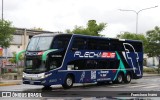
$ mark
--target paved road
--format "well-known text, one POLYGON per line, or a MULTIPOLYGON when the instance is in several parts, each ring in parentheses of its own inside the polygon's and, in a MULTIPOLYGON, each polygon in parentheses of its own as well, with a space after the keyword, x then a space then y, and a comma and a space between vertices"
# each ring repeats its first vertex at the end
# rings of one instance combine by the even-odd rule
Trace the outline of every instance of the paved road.
MULTIPOLYGON (((109 95, 114 95, 115 91, 119 91, 118 94, 120 93, 126 95, 126 93, 130 93, 129 91, 148 91, 146 92, 151 91, 150 93, 156 93, 158 90, 160 93, 160 77, 158 76, 154 76, 150 77, 143 77, 142 79, 134 80, 129 84, 110 84, 98 86, 96 84, 88 85, 84 84, 84 86, 76 86, 70 89, 66 90, 63 89, 60 85, 52 86, 52 88, 44 91, 43 86, 23 85, 25 84, 20 85, 8 86, 0 87, 0 91, 12 91, 33 92, 41 92, 43 97, 50 97, 54 96, 59 97, 63 97, 64 95, 65 99, 67 95, 68 97, 68 94, 74 97, 74 99, 78 97, 81 97, 82 100, 83 96, 85 96, 85 98, 98 96, 100 95, 104 96, 104 93, 106 94, 107 98, 110 97, 113 99, 113 97, 109 95), (107 91, 108 92, 105 92, 103 91, 107 91)), ((160 95, 158 95, 159 97, 160 97, 160 95)), ((157 99, 158 100, 159 98, 157 99)))

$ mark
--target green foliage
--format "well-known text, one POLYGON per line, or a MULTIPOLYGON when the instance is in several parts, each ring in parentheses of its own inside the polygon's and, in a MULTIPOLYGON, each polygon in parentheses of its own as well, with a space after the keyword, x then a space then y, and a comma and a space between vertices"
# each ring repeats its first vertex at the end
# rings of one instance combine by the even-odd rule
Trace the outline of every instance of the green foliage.
POLYGON ((160 27, 157 26, 152 30, 147 31, 146 36, 147 36, 148 44, 147 49, 148 47, 147 51, 147 55, 151 57, 157 56, 156 57, 160 56, 160 27))
POLYGON ((87 24, 87 27, 85 28, 81 26, 75 26, 75 27, 72 31, 68 29, 66 31, 67 33, 76 34, 90 35, 95 36, 101 36, 99 33, 105 29, 106 25, 106 23, 101 23, 97 24, 95 20, 89 20, 87 24))
POLYGON ((6 48, 10 46, 10 42, 11 42, 13 38, 12 34, 16 31, 15 30, 11 25, 11 22, 3 20, 4 21, 0 20, 0 46, 6 48))
POLYGON ((118 33, 117 38, 126 39, 137 40, 141 40, 143 43, 144 48, 144 52, 147 52, 147 46, 148 42, 146 37, 144 36, 146 35, 140 34, 136 34, 128 32, 123 33, 125 34, 119 34, 118 33))
MULTIPOLYGON (((13 57, 9 59, 10 62, 14 64, 16 64, 16 52, 13 52, 13 57)), ((24 59, 24 56, 22 55, 20 55, 19 58, 20 61, 24 59)))
POLYGON ((157 69, 146 67, 147 68, 143 68, 143 72, 148 73, 153 73, 151 74, 156 73, 157 73, 157 69))

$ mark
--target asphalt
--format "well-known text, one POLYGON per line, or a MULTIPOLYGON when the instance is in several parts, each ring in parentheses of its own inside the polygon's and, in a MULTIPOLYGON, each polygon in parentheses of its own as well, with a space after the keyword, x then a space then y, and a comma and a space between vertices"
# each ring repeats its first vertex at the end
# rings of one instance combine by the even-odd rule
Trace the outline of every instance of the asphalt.
MULTIPOLYGON (((0 79, 0 86, 6 86, 17 85, 21 85, 22 84, 22 80, 8 80, 0 79)), ((156 76, 160 76, 160 74, 149 74, 145 73, 144 72, 143 77, 149 77, 156 76)))

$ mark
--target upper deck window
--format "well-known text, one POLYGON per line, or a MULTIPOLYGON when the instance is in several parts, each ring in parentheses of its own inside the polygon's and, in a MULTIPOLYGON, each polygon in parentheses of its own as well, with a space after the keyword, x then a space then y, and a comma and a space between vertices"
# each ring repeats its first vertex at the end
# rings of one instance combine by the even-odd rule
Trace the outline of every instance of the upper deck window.
POLYGON ((50 49, 51 44, 53 39, 53 37, 49 37, 45 36, 47 37, 33 37, 30 41, 27 48, 28 51, 41 51, 50 49))
POLYGON ((76 37, 73 42, 72 49, 73 50, 84 50, 86 47, 86 38, 78 37, 76 37))
POLYGON ((67 36, 63 35, 65 36, 58 36, 54 38, 53 44, 52 48, 55 49, 66 49, 68 46, 71 36, 67 36))

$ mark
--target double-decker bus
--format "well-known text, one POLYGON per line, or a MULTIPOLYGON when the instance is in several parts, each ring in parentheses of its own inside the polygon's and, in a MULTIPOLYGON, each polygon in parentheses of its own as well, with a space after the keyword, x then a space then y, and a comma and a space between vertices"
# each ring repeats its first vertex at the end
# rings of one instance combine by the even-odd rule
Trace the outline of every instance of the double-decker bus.
POLYGON ((118 83, 130 83, 131 79, 137 79, 142 78, 143 74, 143 51, 142 42, 140 41, 120 39, 107 38, 103 37, 89 36, 73 34, 43 34, 39 35, 32 37, 25 51, 25 66, 23 74, 23 84, 42 85, 45 87, 49 87, 52 85, 61 84, 65 88, 71 88, 73 85, 73 83, 95 83, 108 82, 110 81, 118 83))

